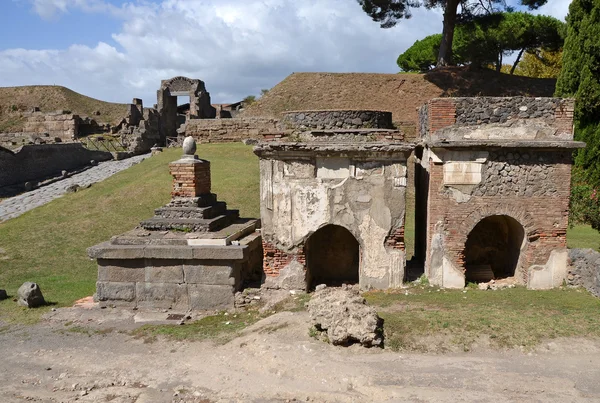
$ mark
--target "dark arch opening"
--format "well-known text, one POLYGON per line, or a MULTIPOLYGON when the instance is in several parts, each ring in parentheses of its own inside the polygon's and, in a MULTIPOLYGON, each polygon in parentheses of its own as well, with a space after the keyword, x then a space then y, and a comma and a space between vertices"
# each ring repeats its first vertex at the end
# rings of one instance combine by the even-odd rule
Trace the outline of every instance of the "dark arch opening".
POLYGON ((522 243, 524 238, 524 228, 517 220, 505 215, 494 215, 482 219, 473 229, 468 236, 465 245, 464 255, 465 267, 465 276, 466 282, 473 282, 477 283, 514 276, 520 255, 522 243))
POLYGON ((356 284, 359 280, 359 268, 360 254, 359 243, 349 230, 343 227, 335 225, 326 225, 318 230, 307 239, 306 246, 306 255, 308 272, 307 279, 307 285, 309 289, 314 289, 315 285, 324 284, 331 286, 339 286, 343 284, 356 284))

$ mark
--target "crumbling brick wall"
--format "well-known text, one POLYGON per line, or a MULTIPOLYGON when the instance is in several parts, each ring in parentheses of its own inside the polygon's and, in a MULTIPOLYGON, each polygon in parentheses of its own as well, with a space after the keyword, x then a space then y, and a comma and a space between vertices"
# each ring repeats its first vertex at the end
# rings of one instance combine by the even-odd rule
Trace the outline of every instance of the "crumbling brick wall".
POLYGON ((473 190, 469 200, 465 202, 456 199, 444 184, 443 173, 443 164, 430 161, 429 180, 428 245, 427 250, 431 250, 432 234, 442 233, 445 240, 444 245, 446 254, 457 268, 464 267, 464 250, 468 235, 481 220, 491 215, 504 215, 514 218, 525 228, 526 247, 517 274, 523 282, 527 282, 527 268, 533 265, 544 265, 553 250, 566 248, 566 232, 568 224, 568 212, 570 188, 571 162, 570 154, 564 151, 556 152, 539 150, 528 153, 530 162, 526 163, 522 156, 508 161, 508 154, 519 155, 519 150, 506 150, 491 155, 489 160, 484 164, 483 173, 484 180, 473 190), (519 173, 513 176, 503 176, 496 173, 499 164, 519 173))

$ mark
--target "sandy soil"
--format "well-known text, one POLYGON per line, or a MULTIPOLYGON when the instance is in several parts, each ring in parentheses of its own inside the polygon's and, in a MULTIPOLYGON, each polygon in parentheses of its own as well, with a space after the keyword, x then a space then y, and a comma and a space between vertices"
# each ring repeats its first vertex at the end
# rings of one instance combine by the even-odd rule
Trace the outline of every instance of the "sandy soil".
POLYGON ((309 318, 306 312, 282 312, 258 322, 228 344, 217 346, 207 342, 179 342, 160 340, 149 343, 131 336, 125 331, 134 327, 134 311, 66 308, 52 313, 40 324, 26 327, 12 327, 0 333, 0 402, 213 402, 273 402, 294 401, 337 402, 473 402, 559 402, 600 401, 600 343, 583 340, 563 340, 546 343, 534 352, 488 350, 440 355, 431 354, 400 353, 354 346, 349 348, 335 347, 308 337, 309 318), (91 330, 89 334, 64 331, 71 322, 91 330), (92 330, 111 328, 116 330, 103 334, 92 330))

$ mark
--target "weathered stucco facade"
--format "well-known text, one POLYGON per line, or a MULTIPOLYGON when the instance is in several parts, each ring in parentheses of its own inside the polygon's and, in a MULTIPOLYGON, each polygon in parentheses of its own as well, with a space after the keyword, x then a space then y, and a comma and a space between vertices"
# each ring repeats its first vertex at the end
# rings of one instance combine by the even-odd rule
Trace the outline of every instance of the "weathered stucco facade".
POLYGON ((562 283, 567 273, 566 233, 568 218, 572 149, 583 147, 583 143, 573 141, 572 118, 574 100, 549 98, 516 98, 455 98, 433 99, 420 109, 420 122, 422 145, 417 150, 416 184, 417 188, 416 233, 416 255, 425 261, 425 272, 431 283, 445 287, 460 288, 468 282, 483 282, 501 278, 514 278, 515 282, 535 289, 556 287, 562 283))
POLYGON ((267 285, 286 287, 286 281, 304 285, 309 289, 318 284, 360 283, 361 289, 399 287, 403 281, 405 260, 404 243, 405 198, 407 173, 406 162, 413 146, 400 141, 388 142, 374 140, 379 129, 383 129, 387 133, 392 132, 392 128, 375 129, 335 130, 303 131, 300 142, 264 142, 255 148, 255 153, 260 157, 261 211, 264 259, 263 264, 267 285))

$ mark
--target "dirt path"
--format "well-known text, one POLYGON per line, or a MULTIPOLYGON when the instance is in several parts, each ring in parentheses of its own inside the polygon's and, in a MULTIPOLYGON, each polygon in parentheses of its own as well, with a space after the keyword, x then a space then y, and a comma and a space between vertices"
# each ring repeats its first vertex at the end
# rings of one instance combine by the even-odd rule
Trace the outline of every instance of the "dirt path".
POLYGON ((148 343, 117 330, 107 334, 66 332, 65 320, 70 318, 96 328, 116 327, 122 329, 132 325, 132 313, 116 311, 109 317, 70 308, 39 324, 29 327, 11 328, 0 333, 0 402, 7 402, 169 402, 173 401, 200 402, 214 401, 275 402, 292 400, 326 402, 383 402, 387 401, 430 402, 503 402, 507 401, 550 402, 600 401, 600 344, 582 340, 563 340, 546 344, 537 351, 529 354, 518 351, 481 351, 446 355, 396 353, 375 349, 333 347, 308 337, 308 313, 283 312, 257 323, 227 345, 215 346, 211 343, 159 341, 148 343))

